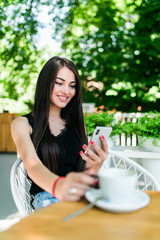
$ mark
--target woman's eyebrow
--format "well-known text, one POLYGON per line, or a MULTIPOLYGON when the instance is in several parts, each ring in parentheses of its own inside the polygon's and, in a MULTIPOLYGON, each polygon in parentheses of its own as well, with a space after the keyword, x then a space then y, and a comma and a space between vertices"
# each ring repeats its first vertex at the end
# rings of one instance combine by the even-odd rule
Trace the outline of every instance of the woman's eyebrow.
MULTIPOLYGON (((61 80, 64 81, 66 80, 62 78, 57 76, 56 78, 61 80)), ((76 83, 76 81, 72 81, 71 83, 76 83)))
POLYGON ((57 76, 56 78, 61 80, 64 81, 66 81, 62 78, 57 76))

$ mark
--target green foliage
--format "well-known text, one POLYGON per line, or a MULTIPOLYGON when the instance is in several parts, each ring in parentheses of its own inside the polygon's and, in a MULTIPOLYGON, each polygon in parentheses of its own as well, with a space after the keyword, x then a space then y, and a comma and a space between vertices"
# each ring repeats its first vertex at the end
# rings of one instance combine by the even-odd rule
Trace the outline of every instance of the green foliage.
POLYGON ((146 112, 153 109, 160 111, 160 49, 160 7, 159 0, 140 0, 136 1, 132 0, 79 0, 65 1, 59 0, 55 1, 49 0, 8 0, 0 2, 0 62, 1 66, 0 79, 0 103, 2 106, 7 98, 17 102, 21 101, 28 109, 31 108, 35 84, 38 73, 43 63, 42 52, 37 49, 38 35, 38 30, 42 25, 37 17, 42 7, 49 6, 51 11, 47 13, 53 15, 53 20, 50 24, 55 24, 55 37, 58 41, 62 41, 62 45, 63 55, 73 60, 77 65, 82 80, 83 92, 83 102, 95 102, 97 106, 104 105, 106 109, 116 108, 116 110, 129 112, 136 111, 138 106, 142 106, 142 111, 146 112))
POLYGON ((85 122, 88 136, 91 136, 96 126, 111 126, 112 130, 111 137, 118 135, 125 134, 126 137, 133 135, 131 134, 136 134, 136 135, 144 138, 152 138, 154 139, 153 144, 157 145, 157 141, 159 141, 160 139, 160 113, 156 111, 151 111, 144 116, 136 119, 136 122, 124 122, 123 124, 121 119, 117 120, 115 116, 116 112, 115 113, 111 113, 108 111, 101 113, 86 114, 85 117, 85 122))
POLYGON ((122 120, 120 119, 118 120, 115 115, 116 115, 116 112, 112 113, 108 112, 110 111, 106 111, 102 113, 96 112, 98 113, 89 114, 85 114, 84 118, 88 136, 91 136, 96 126, 111 126, 112 128, 111 137, 113 136, 120 135, 123 133, 125 133, 126 137, 131 135, 133 133, 134 129, 134 123, 132 122, 126 122, 122 124, 122 120))
POLYGON ((125 133, 126 138, 127 137, 132 135, 134 131, 134 123, 132 122, 123 122, 125 123, 121 124, 121 133, 119 134, 124 133, 125 133))
POLYGON ((96 126, 113 126, 114 122, 115 122, 114 118, 114 114, 112 112, 112 114, 108 112, 105 112, 101 113, 97 113, 89 114, 85 114, 84 118, 88 136, 91 136, 96 126))
POLYGON ((137 135, 143 137, 159 139, 160 141, 160 113, 159 113, 155 111, 150 111, 150 112, 145 115, 145 116, 138 118, 136 123, 134 123, 133 128, 133 132, 137 135))
MULTIPOLYGON (((134 29, 130 29, 128 33, 129 36, 132 37, 134 32, 134 37, 130 44, 130 48, 132 57, 128 62, 130 67, 128 71, 129 76, 134 76, 130 80, 135 91, 134 99, 138 100, 143 108, 143 111, 147 111, 155 109, 160 110, 159 106, 160 102, 160 87, 159 83, 160 77, 160 35, 159 31, 160 27, 160 6, 159 1, 155 0, 155 1, 150 0, 146 1, 143 1, 135 10, 139 16, 138 20, 135 24, 134 29)), ((135 3, 133 0, 133 6, 135 3)))
POLYGON ((9 103, 12 101, 14 111, 20 112, 23 109, 29 110, 31 108, 34 94, 35 83, 37 78, 37 74, 40 69, 38 68, 42 65, 41 52, 37 48, 36 42, 36 38, 38 30, 40 24, 37 19, 38 12, 40 1, 34 0, 24 0, 23 2, 18 0, 6 1, 1 1, 0 6, 0 40, 1 38, 0 47, 0 63, 1 67, 0 80, 0 103, 4 110, 13 109, 9 107, 9 103), (17 102, 17 107, 19 101, 25 106, 20 109, 14 109, 15 101, 17 102), (6 106, 2 106, 7 102, 6 106))
MULTIPOLYGON (((126 133, 127 125, 124 129, 121 121, 122 120, 117 120, 115 116, 116 112, 114 113, 108 112, 110 111, 106 111, 102 113, 99 112, 91 114, 85 114, 84 118, 88 136, 91 136, 96 126, 111 126, 112 128, 111 137, 118 135, 121 135, 124 131, 125 129, 125 133, 126 133)), ((131 132, 131 129, 130 130, 131 132)))
MULTIPOLYGON (((84 102, 95 102, 97 106, 104 105, 110 109, 115 108, 126 112, 137 111, 137 106, 142 106, 142 111, 147 111, 154 108, 160 111, 160 88, 159 84, 160 76, 160 37, 159 33, 160 25, 160 7, 159 0, 130 1, 120 0, 122 1, 106 0, 87 0, 83 1, 79 0, 65 2, 68 10, 62 15, 56 15, 54 19, 57 23, 56 34, 63 34, 63 41, 62 46, 64 53, 70 57, 78 66, 83 83, 84 102)), ((65 5, 63 1, 57 1, 53 8, 64 9, 65 5)))

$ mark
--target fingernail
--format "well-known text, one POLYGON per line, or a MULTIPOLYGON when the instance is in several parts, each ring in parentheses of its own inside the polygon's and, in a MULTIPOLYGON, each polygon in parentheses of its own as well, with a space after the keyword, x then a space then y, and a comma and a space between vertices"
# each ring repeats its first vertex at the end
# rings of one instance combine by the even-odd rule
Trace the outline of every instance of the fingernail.
POLYGON ((104 136, 101 136, 102 139, 104 139, 104 136))
POLYGON ((85 143, 83 146, 84 149, 87 149, 87 145, 85 143))
POLYGON ((82 155, 83 153, 84 152, 80 151, 79 154, 82 155))
POLYGON ((94 181, 94 185, 96 185, 98 183, 98 179, 95 179, 94 181))
POLYGON ((94 141, 90 141, 91 144, 94 144, 94 141))

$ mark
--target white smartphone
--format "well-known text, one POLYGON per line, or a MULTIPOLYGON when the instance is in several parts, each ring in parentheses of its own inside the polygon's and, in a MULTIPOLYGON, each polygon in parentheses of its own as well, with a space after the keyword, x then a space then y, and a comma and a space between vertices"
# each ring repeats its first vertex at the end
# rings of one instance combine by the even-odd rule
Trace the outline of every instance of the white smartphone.
MULTIPOLYGON (((96 143, 96 144, 102 148, 102 145, 100 137, 103 136, 104 136, 106 141, 107 141, 108 137, 109 137, 112 131, 112 127, 107 127, 97 126, 94 131, 91 137, 90 141, 92 141, 96 143)), ((88 145, 91 150, 95 152, 95 151, 89 142, 89 145, 88 145)))

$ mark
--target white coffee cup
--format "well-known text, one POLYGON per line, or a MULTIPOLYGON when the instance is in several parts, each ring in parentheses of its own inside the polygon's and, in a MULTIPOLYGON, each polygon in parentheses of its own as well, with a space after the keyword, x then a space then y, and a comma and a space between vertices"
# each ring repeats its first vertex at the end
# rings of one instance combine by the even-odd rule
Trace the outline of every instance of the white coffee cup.
POLYGON ((134 191, 136 187, 136 176, 129 171, 124 169, 116 168, 110 168, 102 171, 99 176, 99 183, 101 191, 102 196, 108 201, 115 203, 124 203, 129 201, 132 196, 132 194, 134 191))

